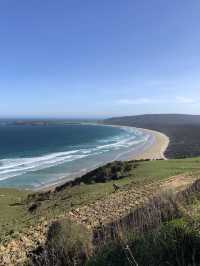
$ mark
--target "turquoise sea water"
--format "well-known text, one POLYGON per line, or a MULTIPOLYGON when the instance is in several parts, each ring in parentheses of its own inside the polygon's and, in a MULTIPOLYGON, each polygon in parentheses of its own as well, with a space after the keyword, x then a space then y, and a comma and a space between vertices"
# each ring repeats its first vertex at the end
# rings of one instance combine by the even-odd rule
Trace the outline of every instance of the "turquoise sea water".
POLYGON ((80 175, 98 166, 110 161, 117 159, 123 159, 127 158, 130 152, 137 151, 152 141, 150 136, 137 129, 123 127, 125 128, 97 125, 90 125, 73 124, 69 125, 50 125, 46 126, 16 125, 0 125, 0 187, 38 188, 50 184, 57 183, 65 178, 67 180, 80 175))

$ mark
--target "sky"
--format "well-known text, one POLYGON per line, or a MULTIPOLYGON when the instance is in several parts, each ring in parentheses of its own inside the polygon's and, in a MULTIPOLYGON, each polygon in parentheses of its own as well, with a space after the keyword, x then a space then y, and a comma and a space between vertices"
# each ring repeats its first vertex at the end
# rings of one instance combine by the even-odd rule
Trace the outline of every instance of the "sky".
POLYGON ((72 118, 91 118, 130 115, 149 113, 183 113, 200 114, 200 0, 170 0, 166 1, 158 0, 58 0, 0 0, 0 117, 49 117, 72 118))

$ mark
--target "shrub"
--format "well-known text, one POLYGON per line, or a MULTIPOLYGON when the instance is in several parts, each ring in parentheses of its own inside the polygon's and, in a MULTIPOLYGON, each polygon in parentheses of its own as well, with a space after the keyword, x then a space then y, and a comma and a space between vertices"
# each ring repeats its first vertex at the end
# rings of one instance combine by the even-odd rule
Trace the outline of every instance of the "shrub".
POLYGON ((103 266, 101 265, 114 266, 139 265, 144 266, 180 266, 199 265, 200 261, 200 237, 199 232, 183 221, 181 220, 174 220, 174 221, 161 226, 158 230, 142 235, 137 235, 127 243, 117 242, 106 246, 94 257, 88 262, 87 266, 103 266))
POLYGON ((60 266, 79 265, 83 265, 85 262, 88 256, 91 252, 90 238, 90 234, 84 229, 80 225, 74 224, 70 221, 66 219, 54 222, 48 230, 47 241, 44 247, 40 247, 31 254, 30 265, 45 266, 60 266))

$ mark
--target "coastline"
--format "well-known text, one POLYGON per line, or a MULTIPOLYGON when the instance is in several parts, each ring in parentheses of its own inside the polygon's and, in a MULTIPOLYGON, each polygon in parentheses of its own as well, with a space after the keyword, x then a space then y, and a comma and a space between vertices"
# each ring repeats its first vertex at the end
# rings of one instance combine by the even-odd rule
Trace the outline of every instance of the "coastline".
POLYGON ((143 140, 137 144, 132 144, 129 147, 128 143, 125 151, 121 150, 115 152, 114 156, 110 159, 103 155, 102 162, 100 159, 95 161, 91 161, 91 164, 74 172, 68 173, 65 171, 63 171, 63 174, 55 179, 48 182, 41 182, 38 186, 34 187, 20 188, 19 189, 31 190, 36 191, 48 190, 69 182, 78 178, 110 162, 117 161, 143 160, 148 159, 148 160, 163 159, 168 159, 163 155, 168 146, 169 142, 169 138, 164 134, 160 132, 143 128, 136 127, 132 126, 127 126, 112 124, 110 125, 98 123, 92 123, 92 125, 95 125, 109 127, 115 127, 120 128, 126 130, 130 132, 139 131, 138 134, 143 134, 145 135, 143 140))
POLYGON ((168 136, 161 132, 144 128, 135 127, 131 126, 126 126, 114 125, 110 124, 112 125, 106 125, 104 126, 109 126, 125 128, 135 128, 151 136, 152 137, 152 141, 151 142, 146 144, 141 148, 137 150, 134 149, 132 153, 130 150, 130 155, 124 159, 122 159, 123 161, 132 160, 155 160, 160 159, 167 160, 167 159, 164 154, 166 150, 169 145, 170 139, 168 136))
POLYGON ((146 159, 153 160, 160 159, 167 160, 167 159, 164 154, 168 146, 170 141, 169 137, 162 133, 158 131, 151 130, 142 128, 137 128, 144 132, 149 134, 153 136, 154 140, 152 144, 140 153, 134 155, 129 159, 135 160, 139 160, 146 159))
MULTIPOLYGON (((123 156, 119 154, 113 161, 119 160, 123 161, 140 160, 158 160, 160 159, 167 160, 167 159, 164 154, 168 146, 170 141, 169 137, 162 133, 158 131, 151 130, 142 128, 136 128, 135 126, 135 128, 139 130, 144 132, 146 134, 150 135, 151 139, 151 141, 138 149, 138 150, 133 149, 132 152, 130 149, 129 155, 126 155, 123 159, 123 156)), ((76 179, 81 177, 83 175, 101 166, 100 164, 99 166, 95 166, 93 167, 89 170, 81 172, 81 174, 61 178, 61 179, 56 182, 50 183, 35 189, 35 191, 46 191, 55 189, 57 187, 76 179)), ((120 127, 122 128, 127 127, 134 128, 134 127, 128 126, 108 125, 104 125, 107 126, 120 127)))

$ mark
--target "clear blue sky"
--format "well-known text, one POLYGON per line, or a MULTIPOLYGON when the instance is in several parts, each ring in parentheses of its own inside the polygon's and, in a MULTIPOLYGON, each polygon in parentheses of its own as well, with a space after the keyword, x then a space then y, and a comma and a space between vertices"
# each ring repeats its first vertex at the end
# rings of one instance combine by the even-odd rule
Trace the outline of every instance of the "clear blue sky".
POLYGON ((0 117, 29 117, 27 116, 70 117, 99 117, 146 113, 200 113, 200 0, 170 0, 166 1, 158 0, 78 0, 0 0, 0 117))

